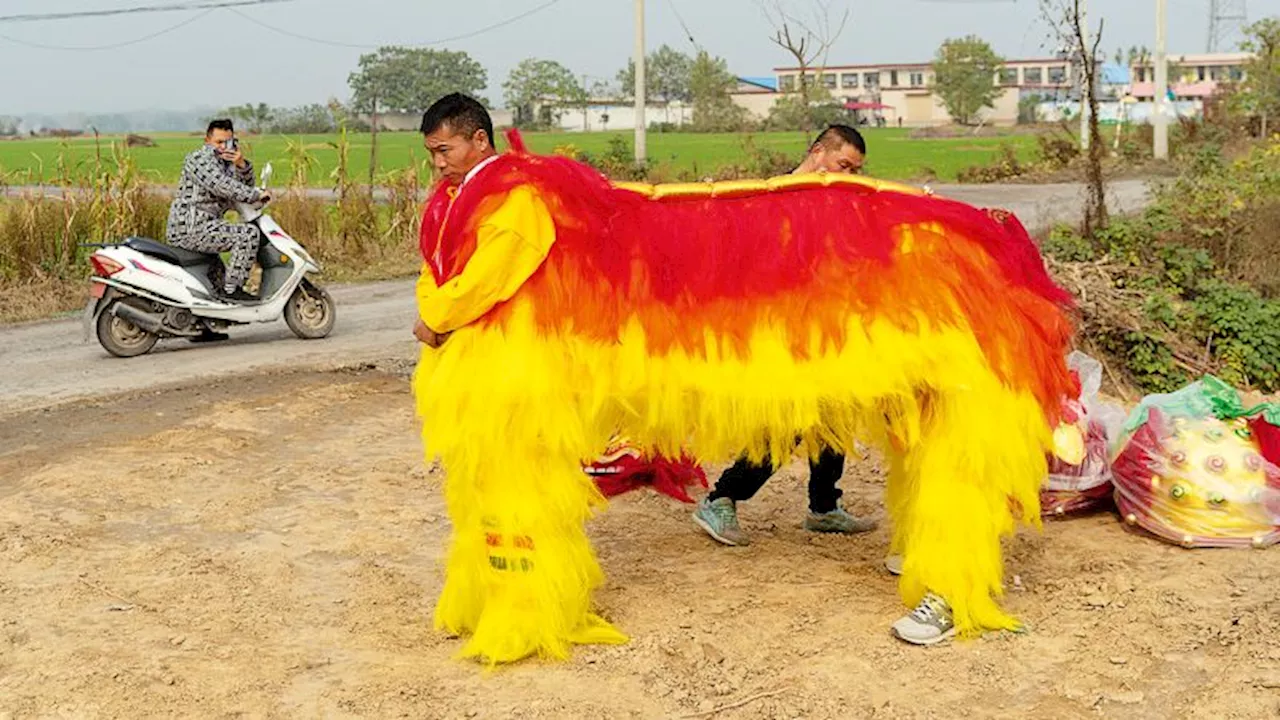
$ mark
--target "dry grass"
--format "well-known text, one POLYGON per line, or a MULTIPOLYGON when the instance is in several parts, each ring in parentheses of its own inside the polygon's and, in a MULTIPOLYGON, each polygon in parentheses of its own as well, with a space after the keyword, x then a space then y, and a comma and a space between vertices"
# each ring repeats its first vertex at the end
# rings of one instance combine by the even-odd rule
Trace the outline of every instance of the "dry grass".
POLYGON ((15 283, 0 283, 0 323, 16 323, 44 319, 52 315, 77 309, 87 303, 87 283, 83 281, 70 281, 64 278, 46 276, 15 283))
POLYGON ((1152 321, 1142 310, 1150 292, 1141 289, 1138 281, 1139 271, 1132 266, 1109 259, 1081 262, 1065 262, 1046 256, 1046 264, 1055 282, 1073 294, 1076 304, 1077 336, 1082 345, 1081 349, 1102 362, 1106 371, 1106 391, 1133 402, 1144 394, 1125 370, 1122 358, 1115 357, 1110 341, 1115 338, 1135 333, 1155 339, 1170 350, 1173 364, 1193 377, 1219 371, 1218 366, 1197 343, 1152 321))

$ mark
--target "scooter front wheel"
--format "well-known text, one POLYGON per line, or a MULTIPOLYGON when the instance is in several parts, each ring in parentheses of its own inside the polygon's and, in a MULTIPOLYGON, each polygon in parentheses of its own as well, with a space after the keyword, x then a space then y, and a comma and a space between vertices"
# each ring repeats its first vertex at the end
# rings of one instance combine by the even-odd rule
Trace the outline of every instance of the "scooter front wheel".
POLYGON ((305 280, 294 291, 284 309, 285 322, 294 334, 303 339, 317 339, 326 337, 333 329, 336 319, 336 307, 330 295, 323 289, 305 280))
POLYGON ((157 335, 137 326, 114 313, 114 305, 125 304, 148 313, 151 309, 146 301, 132 297, 125 297, 114 300, 103 309, 98 316, 96 326, 97 336, 102 346, 112 355, 124 358, 133 357, 145 354, 153 348, 159 339, 157 335))

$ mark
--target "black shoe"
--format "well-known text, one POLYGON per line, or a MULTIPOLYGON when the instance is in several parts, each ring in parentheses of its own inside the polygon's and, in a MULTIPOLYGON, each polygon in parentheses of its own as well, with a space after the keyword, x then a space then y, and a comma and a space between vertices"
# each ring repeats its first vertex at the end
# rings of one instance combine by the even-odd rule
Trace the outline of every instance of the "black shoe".
POLYGON ((238 288, 231 292, 224 291, 219 294, 219 298, 227 302, 242 304, 250 304, 259 302, 259 298, 246 292, 242 288, 238 288))
POLYGON ((201 335, 189 338, 190 342, 195 343, 204 343, 217 342, 229 340, 229 335, 223 333, 205 329, 201 335))

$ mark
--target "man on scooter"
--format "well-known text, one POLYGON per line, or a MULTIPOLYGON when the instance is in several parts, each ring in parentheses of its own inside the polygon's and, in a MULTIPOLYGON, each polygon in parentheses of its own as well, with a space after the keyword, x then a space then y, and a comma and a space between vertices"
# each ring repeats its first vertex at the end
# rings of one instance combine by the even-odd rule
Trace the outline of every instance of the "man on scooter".
POLYGON ((204 146, 186 156, 178 188, 169 213, 166 238, 170 244, 191 251, 207 253, 231 252, 232 260, 226 271, 221 291, 223 300, 239 303, 256 302, 257 298, 243 291, 259 247, 260 233, 255 227, 247 224, 226 222, 223 217, 237 202, 250 203, 268 200, 268 195, 254 186, 253 166, 238 149, 231 119, 218 119, 208 123, 204 146))

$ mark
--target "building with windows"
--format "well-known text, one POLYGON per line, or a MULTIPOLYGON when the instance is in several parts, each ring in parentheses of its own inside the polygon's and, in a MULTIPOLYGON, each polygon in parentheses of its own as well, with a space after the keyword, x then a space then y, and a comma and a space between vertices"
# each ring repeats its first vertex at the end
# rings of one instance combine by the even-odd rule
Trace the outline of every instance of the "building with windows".
MULTIPOLYGON (((1209 54, 1167 55, 1169 66, 1168 80, 1171 94, 1177 100, 1202 101, 1214 95, 1223 82, 1238 82, 1244 78, 1244 66, 1251 57, 1249 53, 1215 53, 1209 54)), ((1132 82, 1129 94, 1140 100, 1151 100, 1154 96, 1155 67, 1149 58, 1145 58, 1130 67, 1132 82)))
POLYGON ((778 91, 776 77, 738 77, 736 88, 729 94, 735 103, 745 108, 754 118, 761 119, 767 117, 772 108, 781 95, 778 91))
MULTIPOLYGON (((829 90, 835 98, 850 107, 860 120, 868 123, 918 127, 949 124, 952 120, 933 90, 934 73, 930 63, 907 63, 828 66, 820 69, 811 69, 807 82, 817 82, 829 90)), ((991 108, 984 111, 981 116, 987 124, 1010 125, 1017 122, 1020 98, 1031 94, 1050 99, 1068 94, 1073 86, 1070 63, 1060 59, 1008 60, 993 80, 1001 89, 991 108)), ((780 93, 792 92, 799 87, 799 69, 792 66, 774 69, 780 93)))
MULTIPOLYGON (((852 112, 859 122, 914 127, 944 125, 953 121, 933 89, 934 75, 931 63, 833 65, 807 69, 806 82, 819 83, 852 112)), ((1047 104, 1059 107, 1079 103, 1078 70, 1065 58, 1008 60, 992 80, 1001 89, 992 106, 979 114, 984 123, 996 125, 1012 125, 1035 104, 1047 104)), ((1225 82, 1243 79, 1243 68, 1250 55, 1239 53, 1217 53, 1207 55, 1169 55, 1171 96, 1178 100, 1193 101, 1197 108, 1225 82)), ((1117 102, 1125 96, 1148 102, 1154 94, 1154 69, 1148 58, 1134 63, 1129 68, 1103 64, 1099 97, 1102 102, 1117 102)), ((765 117, 778 98, 799 88, 799 69, 794 67, 775 68, 773 85, 760 78, 741 78, 733 99, 757 117, 765 117)))

